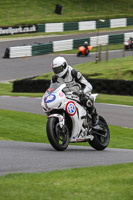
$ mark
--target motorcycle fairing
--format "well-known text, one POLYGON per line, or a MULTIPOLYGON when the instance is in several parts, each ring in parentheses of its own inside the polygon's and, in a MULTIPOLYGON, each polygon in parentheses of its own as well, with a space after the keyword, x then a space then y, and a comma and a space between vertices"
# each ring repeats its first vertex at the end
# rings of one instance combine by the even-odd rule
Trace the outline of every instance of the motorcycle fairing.
MULTIPOLYGON (((83 46, 81 46, 77 49, 83 53, 81 54, 85 54, 85 47, 83 46)), ((88 46, 88 50, 91 51, 92 50, 92 46, 88 46)))
MULTIPOLYGON (((79 133, 85 133, 85 128, 83 128, 83 120, 84 122, 83 116, 86 116, 86 111, 76 100, 72 99, 68 99, 67 97, 62 91, 66 84, 62 84, 62 85, 57 84, 55 85, 56 86, 52 85, 52 89, 50 89, 47 91, 45 93, 42 99, 41 105, 44 110, 45 113, 49 113, 50 110, 54 110, 54 109, 58 110, 59 109, 63 109, 70 117, 72 121, 73 126, 72 127, 71 133, 70 142, 75 142, 79 135, 79 133), (78 112, 77 110, 78 107, 78 112)), ((64 122, 65 120, 63 116, 58 114, 59 113, 55 113, 49 116, 50 117, 57 117, 59 120, 60 127, 62 127, 63 126, 65 122, 64 122)), ((72 95, 71 93, 70 95, 72 95)))
MULTIPOLYGON (((73 126, 72 128, 72 132, 70 140, 70 142, 75 142, 78 137, 80 132, 84 132, 85 130, 82 125, 83 124, 83 120, 85 120, 81 118, 86 115, 86 111, 78 102, 74 101, 71 101, 75 104, 76 110, 76 111, 74 115, 69 115, 72 121, 73 126), (78 107, 78 111, 77 109, 78 107)), ((66 109, 66 107, 68 102, 72 102, 70 101, 68 101, 65 106, 66 109)))

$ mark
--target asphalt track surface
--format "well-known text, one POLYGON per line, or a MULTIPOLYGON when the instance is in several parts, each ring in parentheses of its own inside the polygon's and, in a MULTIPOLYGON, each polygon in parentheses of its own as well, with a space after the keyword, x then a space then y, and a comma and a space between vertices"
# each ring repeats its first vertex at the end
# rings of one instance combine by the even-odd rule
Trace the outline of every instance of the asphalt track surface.
POLYGON ((55 151, 49 144, 37 143, 20 142, 10 141, 0 141, 0 176, 8 173, 33 172, 42 172, 56 170, 61 170, 71 168, 87 167, 104 165, 108 165, 122 163, 129 163, 133 162, 133 151, 124 149, 114 149, 108 148, 103 151, 97 151, 89 147, 78 146, 74 146, 70 145, 66 151, 62 152, 55 151))
MULTIPOLYGON (((126 163, 133 162, 133 150, 116 149, 112 149, 108 148, 104 151, 96 151, 90 147, 72 146, 70 145, 66 151, 62 152, 58 152, 53 149, 50 144, 44 144, 23 142, 5 141, 0 141, 0 175, 11 173, 30 172, 40 172, 56 170, 71 168, 83 167, 87 167, 101 165, 108 165, 120 163, 126 163)), ((22 40, 3 42, 0 43, 0 81, 6 81, 15 79, 35 76, 40 74, 49 72, 51 71, 50 64, 55 55, 46 55, 33 57, 26 59, 22 58, 14 59, 2 59, 3 53, 6 47, 7 47, 25 44, 33 44, 33 42, 39 42, 43 43, 48 41, 66 39, 73 38, 80 38, 92 36, 88 34, 83 36, 83 34, 79 36, 68 36, 48 37, 30 40, 22 40)), ((124 106, 118 106, 103 104, 96 104, 99 113, 104 116, 109 124, 114 124, 114 126, 117 121, 117 125, 133 128, 132 123, 133 116, 133 112, 132 107, 124 106), (123 123, 128 122, 130 123, 123 123)), ((41 99, 27 98, 17 97, 19 98, 11 97, 0 97, 0 108, 4 109, 21 111, 42 114, 40 103, 41 99)), ((70 65, 73 65, 90 61, 95 60, 95 54, 90 54, 90 56, 85 58, 78 58, 74 55, 64 55, 70 65)), ((110 58, 122 57, 122 51, 117 51, 109 54, 110 58)), ((126 55, 132 55, 132 52, 127 52, 126 55)), ((110 34, 109 32, 104 34, 110 34)), ((103 58, 105 56, 103 53, 103 58)))
MULTIPOLYGON (((106 104, 96 103, 95 105, 99 114, 103 116, 107 120, 108 124, 113 125, 125 127, 129 128, 133 128, 133 106, 128 106, 116 105, 106 104)), ((30 113, 43 114, 40 103, 41 103, 41 98, 30 98, 20 97, 16 97, 0 96, 0 108, 3 109, 21 111, 30 113)))

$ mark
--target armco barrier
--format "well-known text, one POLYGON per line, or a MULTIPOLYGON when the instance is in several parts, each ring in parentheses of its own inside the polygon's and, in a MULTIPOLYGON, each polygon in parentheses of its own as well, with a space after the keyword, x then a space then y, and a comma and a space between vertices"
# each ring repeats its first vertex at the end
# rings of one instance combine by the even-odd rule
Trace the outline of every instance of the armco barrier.
POLYGON ((124 27, 133 25, 133 18, 122 18, 118 19, 113 19, 105 20, 104 22, 99 20, 93 21, 86 21, 76 22, 58 23, 48 23, 29 26, 25 26, 7 27, 0 27, 0 35, 7 35, 18 34, 36 32, 60 32, 77 30, 81 31, 82 30, 95 30, 99 28, 113 28, 124 27))
POLYGON ((118 44, 119 42, 119 44, 124 42, 124 34, 118 34, 116 35, 110 35, 109 38, 109 44, 118 44))
POLYGON ((84 22, 79 22, 79 28, 80 32, 82 30, 95 30, 96 28, 96 21, 82 21, 84 22))
POLYGON ((8 49, 5 50, 5 53, 4 58, 7 58, 9 55, 9 58, 21 57, 30 56, 41 55, 49 53, 67 50, 77 49, 79 46, 83 45, 84 41, 88 41, 88 44, 94 47, 98 45, 114 44, 118 44, 123 43, 123 42, 128 40, 130 38, 128 37, 133 37, 133 32, 128 32, 128 33, 113 35, 103 35, 91 37, 90 38, 74 39, 63 40, 50 42, 46 44, 35 44, 31 46, 30 45, 26 46, 14 47, 10 47, 8 51, 8 49), (16 52, 15 50, 16 48, 16 52))
POLYGON ((124 27, 133 25, 133 18, 122 18, 118 19, 112 19, 106 20, 103 22, 99 20, 93 21, 86 21, 76 22, 58 23, 47 23, 40 25, 42 24, 37 25, 37 31, 40 32, 59 32, 75 30, 80 30, 78 31, 85 30, 95 30, 99 28, 113 28, 124 27))
POLYGON ((127 18, 127 26, 129 26, 133 25, 133 18, 127 18))
POLYGON ((79 46, 84 45, 82 44, 86 41, 87 41, 89 46, 90 44, 90 38, 85 38, 83 39, 74 39, 73 42, 73 49, 77 49, 79 46))
POLYGON ((47 54, 53 52, 53 44, 51 43, 47 43, 49 44, 36 44, 32 46, 32 56, 39 55, 47 54))
POLYGON ((99 27, 100 29, 103 28, 110 28, 110 20, 105 20, 104 23, 100 21, 96 21, 96 26, 97 30, 99 27))
POLYGON ((51 32, 63 32, 64 31, 63 28, 63 23, 48 23, 46 24, 45 25, 45 31, 46 33, 51 32))
POLYGON ((37 27, 37 32, 45 32, 45 24, 38 24, 37 27))
MULTIPOLYGON (((133 96, 133 81, 117 80, 98 79, 97 79, 86 79, 92 84, 93 88, 93 91, 91 92, 96 92, 106 94, 124 95, 128 95, 133 96)), ((46 91, 50 84, 50 80, 41 80, 23 79, 25 80, 14 81, 13 84, 13 92, 40 92, 38 93, 44 92, 46 91)))
POLYGON ((79 27, 78 22, 71 22, 69 23, 64 23, 64 31, 77 30, 79 30, 79 27))
POLYGON ((22 46, 12 47, 8 48, 10 49, 10 58, 23 57, 27 57, 32 56, 32 46, 30 45, 26 45, 28 46, 22 46))
POLYGON ((120 19, 111 19, 110 22, 110 28, 124 27, 128 26, 127 25, 127 19, 126 18, 122 18, 120 19))
POLYGON ((72 50, 73 48, 73 40, 71 39, 67 39, 69 40, 54 41, 53 44, 53 52, 55 52, 67 50, 72 50))
POLYGON ((124 27, 133 25, 133 18, 122 18, 118 19, 112 19, 106 20, 103 22, 99 20, 93 21, 86 21, 76 22, 58 23, 52 23, 38 24, 37 27, 37 32, 62 32, 67 31, 80 30, 78 31, 87 30, 95 30, 99 28, 113 28, 124 27))

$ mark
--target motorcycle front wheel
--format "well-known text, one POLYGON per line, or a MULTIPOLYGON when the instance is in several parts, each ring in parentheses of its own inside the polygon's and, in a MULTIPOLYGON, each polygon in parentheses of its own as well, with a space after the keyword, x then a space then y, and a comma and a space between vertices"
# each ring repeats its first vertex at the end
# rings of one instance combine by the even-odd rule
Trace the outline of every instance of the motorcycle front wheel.
POLYGON ((59 123, 58 118, 54 117, 49 117, 51 118, 48 118, 46 129, 47 132, 47 136, 50 143, 53 147, 54 148, 59 151, 63 151, 68 147, 69 141, 69 131, 67 126, 65 124, 63 128, 64 129, 61 129, 59 123))
POLYGON ((77 57, 81 56, 83 54, 79 51, 77 54, 77 57))
POLYGON ((90 139, 89 143, 94 149, 99 150, 103 150, 108 146, 110 139, 110 133, 108 125, 105 119, 101 116, 99 116, 99 127, 100 125, 103 129, 103 131, 99 130, 93 130, 92 133, 93 137, 94 135, 94 139, 91 141, 90 139))

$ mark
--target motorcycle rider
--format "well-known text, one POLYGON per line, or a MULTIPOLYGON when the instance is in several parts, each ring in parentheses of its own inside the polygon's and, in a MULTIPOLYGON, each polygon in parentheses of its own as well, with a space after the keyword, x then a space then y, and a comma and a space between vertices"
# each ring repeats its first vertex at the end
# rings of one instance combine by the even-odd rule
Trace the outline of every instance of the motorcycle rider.
POLYGON ((133 38, 131 36, 128 41, 130 45, 131 51, 133 48, 133 38))
POLYGON ((88 46, 88 42, 86 40, 84 43, 85 51, 85 55, 88 55, 89 51, 88 46))
POLYGON ((92 117, 92 122, 93 126, 96 126, 98 124, 99 118, 95 106, 94 108, 94 103, 92 99, 90 99, 91 89, 92 91, 92 86, 83 76, 80 72, 68 65, 68 64, 64 57, 57 56, 52 62, 52 69, 54 73, 54 74, 51 80, 51 83, 56 83, 54 82, 62 83, 66 83, 66 85, 70 90, 71 91, 75 91, 75 89, 78 93, 80 89, 80 93, 79 95, 81 104, 87 108, 92 117))

